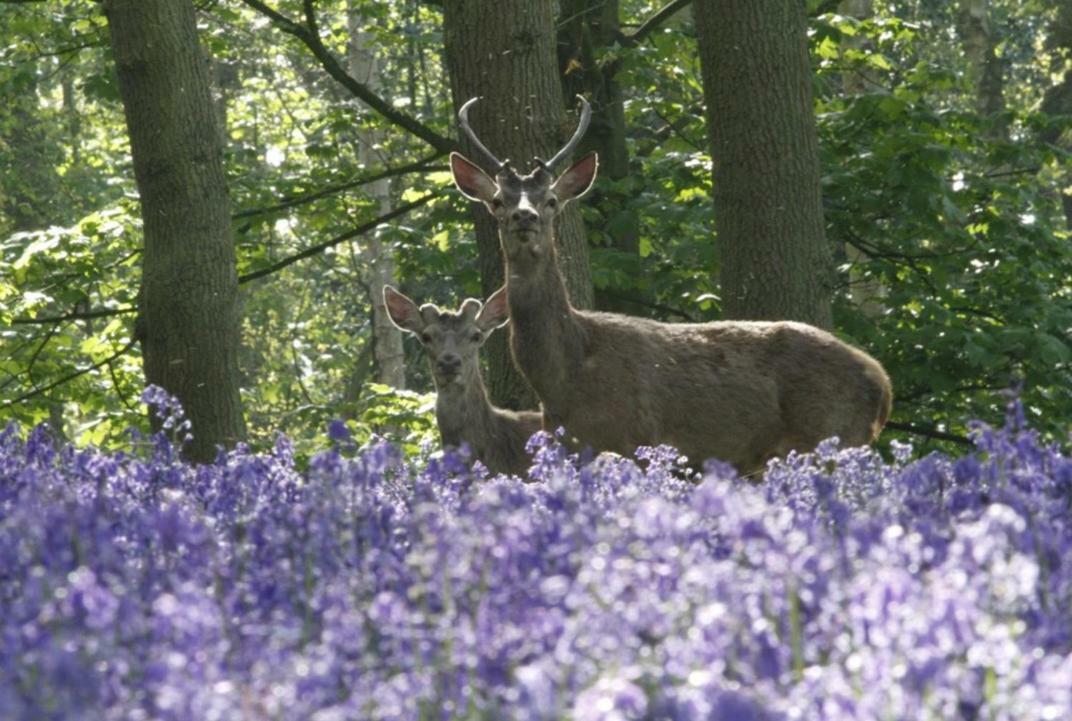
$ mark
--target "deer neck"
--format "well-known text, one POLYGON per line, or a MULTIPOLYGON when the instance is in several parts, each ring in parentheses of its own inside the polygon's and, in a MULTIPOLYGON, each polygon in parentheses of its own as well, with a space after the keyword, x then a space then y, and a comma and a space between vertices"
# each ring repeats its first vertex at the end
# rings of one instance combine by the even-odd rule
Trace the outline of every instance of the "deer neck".
POLYGON ((542 256, 524 258, 521 262, 507 258, 506 267, 508 301, 510 309, 511 346, 515 360, 543 401, 555 393, 566 391, 563 383, 583 355, 583 336, 558 266, 553 240, 547 246, 551 251, 542 256))
POLYGON ((464 441, 474 446, 474 439, 485 435, 493 419, 492 408, 482 379, 478 372, 475 378, 465 383, 451 383, 441 388, 437 386, 436 415, 437 421, 444 445, 458 446, 464 441))

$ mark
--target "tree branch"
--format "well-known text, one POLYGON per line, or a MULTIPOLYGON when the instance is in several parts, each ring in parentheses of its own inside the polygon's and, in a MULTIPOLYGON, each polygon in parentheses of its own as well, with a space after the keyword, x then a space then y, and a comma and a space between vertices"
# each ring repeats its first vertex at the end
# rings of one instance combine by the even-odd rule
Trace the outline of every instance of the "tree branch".
POLYGON ((59 386, 102 367, 112 362, 123 355, 135 344, 136 340, 132 339, 121 349, 107 358, 82 369, 73 372, 45 386, 37 388, 11 400, 4 401, 2 407, 7 408, 43 394, 59 386))
POLYGON ((623 47, 633 47, 642 42, 672 16, 689 4, 692 0, 673 0, 647 19, 633 32, 629 34, 623 34, 619 40, 623 47))
POLYGON ((371 175, 363 176, 348 182, 328 187, 315 192, 286 199, 274 205, 261 208, 248 209, 232 214, 232 219, 239 219, 276 212, 318 200, 333 194, 388 178, 404 175, 412 172, 434 170, 429 164, 443 156, 442 152, 438 151, 422 159, 406 165, 388 169, 371 175))
POLYGON ((306 26, 296 23, 259 0, 242 0, 243 3, 271 19, 280 30, 300 40, 314 55, 328 74, 364 103, 391 122, 423 140, 441 153, 447 153, 456 148, 456 143, 451 139, 439 134, 413 117, 396 109, 362 83, 351 76, 324 44, 317 33, 315 19, 312 15, 312 4, 310 0, 305 0, 306 26))
POLYGON ((16 318, 12 320, 12 324, 24 324, 29 325, 42 324, 61 323, 70 320, 76 320, 115 316, 130 313, 136 313, 138 308, 132 307, 122 307, 124 308, 94 310, 94 311, 75 312, 59 316, 52 316, 28 318, 16 318))
POLYGON ((301 260, 318 254, 329 248, 363 234, 390 220, 425 204, 435 197, 435 193, 431 192, 416 200, 398 207, 393 210, 343 234, 283 259, 265 268, 240 276, 238 280, 239 284, 243 284, 252 280, 272 274, 301 260))
POLYGON ((947 441, 967 446, 973 446, 972 441, 967 437, 938 430, 932 427, 927 427, 906 423, 901 423, 890 421, 885 424, 886 428, 910 433, 934 439, 947 441))

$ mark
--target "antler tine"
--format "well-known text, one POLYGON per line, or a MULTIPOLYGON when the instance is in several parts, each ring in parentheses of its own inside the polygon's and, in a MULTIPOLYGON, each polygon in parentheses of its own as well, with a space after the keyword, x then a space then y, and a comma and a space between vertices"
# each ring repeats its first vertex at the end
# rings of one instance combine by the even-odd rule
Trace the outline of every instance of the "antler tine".
POLYGON ((581 104, 581 116, 577 127, 573 135, 564 147, 549 160, 545 164, 537 159, 537 161, 543 168, 549 171, 553 171, 556 166, 571 155, 576 148, 583 136, 589 124, 591 116, 591 109, 587 100, 581 95, 576 95, 581 104))
POLYGON ((480 96, 476 96, 465 102, 458 112, 459 126, 473 144, 492 163, 495 174, 505 167, 506 163, 498 159, 479 139, 470 126, 468 120, 468 114, 470 107, 480 99, 480 96))

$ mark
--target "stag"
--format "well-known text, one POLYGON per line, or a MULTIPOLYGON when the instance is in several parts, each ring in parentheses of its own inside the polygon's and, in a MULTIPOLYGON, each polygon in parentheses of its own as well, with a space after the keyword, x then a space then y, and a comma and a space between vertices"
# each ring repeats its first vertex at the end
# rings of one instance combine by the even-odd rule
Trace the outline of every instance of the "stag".
POLYGON ((420 305, 390 286, 384 286, 384 300, 391 320, 399 329, 417 336, 428 358, 437 393, 436 416, 442 442, 446 447, 468 444, 475 458, 480 460, 494 473, 509 473, 524 476, 529 462, 524 448, 530 436, 541 428, 541 413, 533 411, 518 412, 495 407, 490 403, 480 370, 479 349, 494 330, 509 322, 504 292, 493 294, 485 304, 474 298, 466 299, 457 311, 442 310, 431 304, 420 305))
POLYGON ((800 322, 724 321, 701 323, 664 323, 637 317, 573 308, 556 262, 554 219, 567 203, 584 195, 594 183, 599 160, 590 152, 556 177, 556 169, 576 150, 592 114, 583 97, 580 121, 571 139, 549 160, 534 159, 534 169, 523 175, 490 152, 471 129, 466 115, 476 97, 459 111, 460 127, 490 164, 491 174, 457 152, 450 155, 454 183, 467 198, 483 203, 497 221, 504 259, 510 322, 510 344, 513 360, 542 401, 545 428, 564 427, 575 444, 630 456, 638 445, 672 444, 697 463, 712 456, 731 463, 744 475, 760 473, 768 460, 793 450, 810 451, 823 439, 836 435, 846 445, 866 445, 877 436, 891 412, 892 388, 883 367, 872 357, 820 329, 800 322))

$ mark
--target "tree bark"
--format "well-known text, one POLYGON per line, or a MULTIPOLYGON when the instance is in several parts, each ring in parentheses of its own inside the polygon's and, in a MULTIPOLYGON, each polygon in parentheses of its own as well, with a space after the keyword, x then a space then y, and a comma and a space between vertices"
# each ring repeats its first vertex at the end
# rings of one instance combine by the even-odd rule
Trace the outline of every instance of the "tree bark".
MULTIPOLYGON (((534 157, 548 158, 566 142, 577 124, 575 116, 564 111, 555 50, 554 4, 539 0, 444 0, 444 39, 447 64, 455 110, 475 95, 483 98, 470 112, 471 125, 486 146, 503 160, 513 159, 516 167, 529 169, 534 157)), ((580 308, 592 308, 592 286, 584 227, 576 204, 563 210, 557 223, 558 259, 573 305, 580 308)), ((513 366, 506 343, 507 333, 496 333, 487 344, 489 364, 488 386, 494 404, 512 408, 535 407, 535 395, 513 366)), ((496 223, 484 207, 474 205, 473 209, 483 290, 486 297, 504 284, 503 268, 496 223)), ((484 161, 462 136, 461 143, 466 154, 480 164, 484 161)))
POLYGON ((831 260, 824 232, 817 143, 803 2, 783 0, 758 3, 753 0, 697 0, 695 10, 714 175, 714 201, 721 259, 721 283, 724 317, 731 319, 794 319, 826 328, 831 327, 831 260))
POLYGON ((193 440, 184 451, 194 461, 212 461, 217 445, 232 446, 247 435, 239 392, 239 315, 235 256, 230 229, 230 205, 221 159, 220 133, 210 89, 208 64, 199 46, 192 0, 106 0, 105 6, 129 135, 144 224, 141 340, 147 382, 161 386, 180 400, 192 425, 193 440))
MULTIPOLYGON (((369 290, 372 321, 373 350, 377 381, 398 388, 405 388, 404 352, 401 334, 391 322, 383 300, 383 288, 385 284, 396 285, 394 256, 391 249, 383 243, 381 230, 377 229, 366 236, 361 253, 365 268, 365 284, 369 290)), ((373 48, 373 35, 363 30, 368 20, 360 11, 359 3, 351 2, 348 11, 350 41, 348 62, 350 74, 369 87, 373 92, 380 94, 382 86, 378 64, 373 48)), ((358 132, 358 159, 367 168, 388 165, 380 155, 381 133, 373 129, 365 129, 358 132)), ((390 179, 384 178, 368 185, 367 190, 378 203, 378 214, 387 214, 392 208, 390 197, 390 179)))

